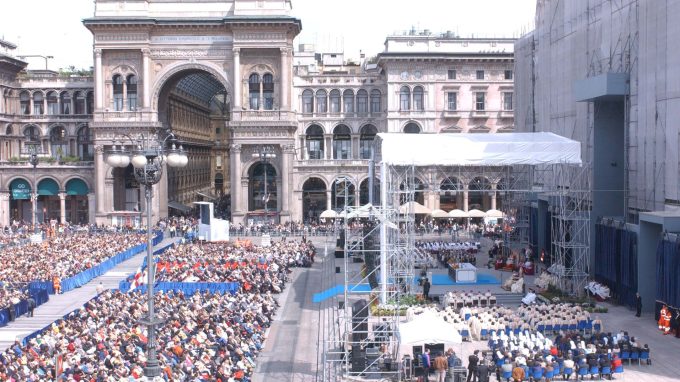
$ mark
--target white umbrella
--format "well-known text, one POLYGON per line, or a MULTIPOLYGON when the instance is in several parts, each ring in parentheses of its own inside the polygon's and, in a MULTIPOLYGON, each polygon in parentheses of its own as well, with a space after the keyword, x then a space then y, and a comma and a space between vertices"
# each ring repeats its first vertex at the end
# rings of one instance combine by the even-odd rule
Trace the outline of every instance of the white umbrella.
POLYGON ((337 216, 337 215, 336 211, 332 210, 326 210, 321 213, 320 218, 336 218, 337 216))
POLYGON ((469 217, 468 213, 462 210, 458 209, 454 209, 448 213, 449 217, 456 218, 465 218, 469 217))
POLYGON ((430 209, 417 202, 413 201, 410 201, 400 206, 399 211, 402 214, 410 213, 411 212, 415 214, 428 214, 432 211, 430 209))
POLYGON ((501 211, 495 209, 491 209, 486 212, 486 217, 497 218, 501 218, 505 216, 505 214, 501 211))
POLYGON ((486 217, 486 213, 482 211, 477 209, 475 209, 468 211, 468 213, 469 217, 474 218, 481 218, 486 217))
POLYGON ((430 214, 431 217, 436 218, 450 218, 449 214, 445 211, 440 209, 434 209, 430 214))

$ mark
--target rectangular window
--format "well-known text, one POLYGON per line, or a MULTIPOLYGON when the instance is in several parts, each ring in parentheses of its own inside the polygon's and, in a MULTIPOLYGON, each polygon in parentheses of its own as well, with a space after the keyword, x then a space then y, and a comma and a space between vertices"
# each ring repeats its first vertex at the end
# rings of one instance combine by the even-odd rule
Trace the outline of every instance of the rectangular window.
POLYGON ((273 94, 269 93, 265 93, 264 96, 264 110, 273 110, 274 108, 274 99, 273 94))
POLYGON ((511 70, 505 70, 504 73, 504 79, 507 80, 512 80, 513 78, 513 71, 511 70))
POLYGON ((43 113, 43 106, 42 102, 34 102, 34 107, 33 114, 36 115, 42 115, 43 113))
POLYGON ((215 157, 216 161, 216 169, 221 169, 222 167, 222 157, 218 155, 218 156, 215 157))
MULTIPOLYGON (((128 110, 131 111, 135 111, 137 108, 137 99, 136 94, 128 94, 128 110)), ((84 110, 76 110, 76 114, 84 114, 84 110)), ((78 103, 75 105, 78 106, 78 103)))
POLYGON ((456 70, 454 69, 449 69, 447 74, 447 78, 450 80, 455 80, 456 78, 456 70))
POLYGON ((357 112, 360 113, 368 113, 368 97, 363 97, 359 96, 358 98, 357 96, 357 112))
POLYGON ((484 80, 485 78, 485 71, 483 70, 477 70, 476 73, 476 79, 479 80, 484 80))
POLYGON ((123 109, 123 97, 122 93, 120 94, 114 94, 114 100, 113 98, 114 104, 114 111, 122 111, 123 109))
POLYGON ((381 111, 381 100, 380 96, 378 96, 372 95, 371 98, 370 103, 371 101, 371 113, 380 113, 381 111))
POLYGON ((249 105, 251 110, 259 110, 259 93, 250 93, 249 101, 249 105))
POLYGON ((307 140, 308 154, 308 158, 311 159, 323 159, 323 152, 322 141, 320 140, 307 140))
POLYGON ((351 155, 351 140, 334 140, 333 145, 334 153, 334 159, 350 159, 351 155))
POLYGON ((485 109, 485 93, 481 92, 477 92, 476 94, 475 92, 475 110, 480 111, 484 111, 485 109))
POLYGON ((447 110, 452 111, 458 110, 457 109, 457 93, 455 92, 448 92, 447 95, 447 110))
POLYGON ((509 92, 504 92, 503 95, 503 110, 508 111, 514 110, 513 109, 513 93, 509 92))

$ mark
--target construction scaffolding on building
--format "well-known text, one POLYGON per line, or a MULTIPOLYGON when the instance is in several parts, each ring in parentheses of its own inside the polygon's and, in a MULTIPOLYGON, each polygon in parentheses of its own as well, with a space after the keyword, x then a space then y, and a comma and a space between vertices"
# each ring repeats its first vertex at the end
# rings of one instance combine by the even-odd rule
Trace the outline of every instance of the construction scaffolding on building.
MULTIPOLYGON (((583 177, 579 143, 551 134, 530 134, 477 135, 455 134, 423 135, 379 134, 376 145, 376 161, 380 167, 380 206, 350 207, 348 187, 345 192, 347 198, 340 225, 344 230, 343 293, 323 305, 321 324, 327 328, 320 341, 323 347, 322 381, 346 380, 361 376, 400 379, 407 375, 400 346, 399 326, 405 310, 403 302, 413 299, 419 291, 414 273, 414 255, 416 231, 416 195, 419 191, 416 178, 428 176, 443 179, 481 177, 494 180, 495 188, 453 185, 443 182, 431 192, 481 192, 500 199, 500 207, 513 242, 521 245, 528 242, 529 228, 528 206, 541 194, 554 200, 555 262, 560 286, 578 292, 586 282, 589 237, 588 184, 583 177)), ((323 279, 332 278, 331 269, 327 269, 323 279)))

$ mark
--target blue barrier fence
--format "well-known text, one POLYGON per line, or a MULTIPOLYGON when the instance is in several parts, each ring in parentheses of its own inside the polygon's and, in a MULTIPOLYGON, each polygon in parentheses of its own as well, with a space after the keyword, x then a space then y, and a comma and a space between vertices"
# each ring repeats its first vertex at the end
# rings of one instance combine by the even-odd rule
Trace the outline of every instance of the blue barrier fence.
MULTIPOLYGON (((80 287, 86 284, 93 279, 107 272, 120 263, 129 259, 135 255, 146 250, 147 244, 143 243, 131 248, 116 255, 95 266, 69 278, 61 280, 61 291, 64 293, 80 287)), ((49 294, 54 294, 54 289, 52 281, 36 281, 29 283, 29 288, 38 289, 46 289, 49 294)), ((163 241, 163 233, 159 231, 152 241, 154 246, 163 241)))
MULTIPOLYGON (((235 294, 238 290, 240 286, 239 282, 219 283, 202 282, 198 283, 188 282, 159 282, 154 285, 154 291, 171 292, 182 292, 184 295, 191 296, 197 292, 202 292, 219 293, 223 294, 228 293, 235 294)), ((127 281, 121 281, 119 284, 119 290, 125 293, 130 290, 131 283, 127 281)), ((142 285, 135 290, 142 292, 142 293, 146 292, 146 285, 142 285)))
MULTIPOLYGON (((10 321, 10 309, 14 309, 14 317, 18 317, 25 314, 29 311, 28 300, 23 300, 16 304, 11 307, 0 309, 0 327, 5 327, 10 321)), ((31 296, 32 296, 36 303, 36 307, 43 304, 49 300, 49 295, 47 289, 33 289, 29 288, 29 292, 31 296)))

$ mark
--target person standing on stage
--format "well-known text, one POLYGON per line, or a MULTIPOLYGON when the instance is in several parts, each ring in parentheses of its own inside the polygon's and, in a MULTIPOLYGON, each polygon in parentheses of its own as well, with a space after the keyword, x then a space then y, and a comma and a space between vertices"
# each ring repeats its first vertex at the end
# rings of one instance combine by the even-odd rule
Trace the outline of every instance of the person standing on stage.
POLYGON ((636 293, 636 317, 640 317, 641 316, 642 302, 641 297, 639 293, 636 293))

